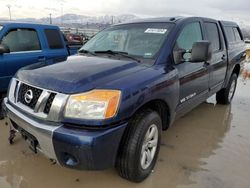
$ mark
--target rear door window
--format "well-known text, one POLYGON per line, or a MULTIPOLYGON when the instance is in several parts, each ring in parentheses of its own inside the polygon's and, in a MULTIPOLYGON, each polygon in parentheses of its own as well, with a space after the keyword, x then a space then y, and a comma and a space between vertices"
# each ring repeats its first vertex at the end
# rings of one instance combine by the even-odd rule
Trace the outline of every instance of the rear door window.
POLYGON ((235 37, 235 40, 238 42, 242 41, 241 35, 240 34, 238 28, 234 27, 233 29, 235 37))
POLYGON ((228 42, 230 43, 234 43, 235 41, 235 35, 232 27, 224 27, 225 32, 227 39, 228 42))
POLYGON ((205 26, 207 33, 207 38, 211 43, 211 45, 213 52, 218 51, 221 49, 220 39, 218 27, 216 23, 205 22, 205 26))
POLYGON ((47 29, 46 28, 45 33, 50 50, 51 49, 63 49, 64 47, 63 43, 59 30, 53 29, 47 29))
POLYGON ((17 29, 14 29, 9 31, 3 38, 1 42, 1 44, 7 45, 10 50, 10 52, 15 52, 30 51, 34 51, 41 50, 41 47, 39 39, 37 33, 34 29, 26 29, 21 28, 17 29))

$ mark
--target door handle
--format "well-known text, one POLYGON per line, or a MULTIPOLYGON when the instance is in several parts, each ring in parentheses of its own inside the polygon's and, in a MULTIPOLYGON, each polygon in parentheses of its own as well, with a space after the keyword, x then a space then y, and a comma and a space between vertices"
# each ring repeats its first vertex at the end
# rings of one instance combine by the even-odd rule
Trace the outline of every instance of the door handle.
POLYGON ((45 56, 40 56, 39 55, 38 60, 39 62, 43 61, 41 62, 45 61, 46 61, 46 60, 45 56))
POLYGON ((210 62, 206 61, 205 61, 203 65, 203 67, 207 68, 210 64, 210 62))
POLYGON ((226 55, 224 53, 221 59, 223 60, 226 60, 226 55))

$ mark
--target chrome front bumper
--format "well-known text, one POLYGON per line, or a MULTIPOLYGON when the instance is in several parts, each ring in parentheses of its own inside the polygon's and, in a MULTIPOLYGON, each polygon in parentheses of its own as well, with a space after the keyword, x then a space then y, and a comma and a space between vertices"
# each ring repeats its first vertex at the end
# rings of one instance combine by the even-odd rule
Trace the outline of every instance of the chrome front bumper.
POLYGON ((101 170, 115 166, 115 163, 122 136, 127 125, 127 122, 108 129, 98 129, 93 131, 71 127, 64 126, 60 123, 53 123, 47 120, 43 120, 35 118, 27 113, 23 112, 19 109, 5 98, 4 101, 4 106, 8 121, 10 121, 13 127, 21 128, 21 135, 23 130, 28 133, 37 140, 38 144, 37 149, 41 151, 45 156, 56 161, 60 165, 70 168, 82 170, 101 170))
POLYGON ((9 103, 7 98, 5 98, 3 102, 6 113, 7 118, 9 122, 13 122, 23 129, 24 130, 31 134, 37 139, 38 143, 38 150, 40 150, 44 155, 50 159, 56 160, 57 162, 57 158, 54 149, 52 137, 53 139, 53 132, 58 128, 62 126, 59 124, 47 124, 41 121, 41 122, 32 119, 17 110, 9 103))

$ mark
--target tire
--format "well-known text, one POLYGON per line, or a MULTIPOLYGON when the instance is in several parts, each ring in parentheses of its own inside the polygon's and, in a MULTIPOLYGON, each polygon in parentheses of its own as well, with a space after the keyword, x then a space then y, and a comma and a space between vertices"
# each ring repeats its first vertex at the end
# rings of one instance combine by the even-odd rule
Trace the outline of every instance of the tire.
POLYGON ((140 112, 136 114, 134 118, 131 120, 126 129, 122 139, 117 158, 116 164, 116 168, 120 176, 130 181, 135 182, 140 182, 147 178, 151 173, 155 165, 158 155, 160 147, 161 136, 162 126, 162 121, 158 113, 149 109, 140 112), (150 140, 150 136, 154 135, 150 140))
POLYGON ((218 104, 229 104, 231 103, 235 93, 237 85, 237 78, 238 78, 237 74, 233 73, 226 88, 221 89, 216 95, 216 99, 218 104))
POLYGON ((4 119, 3 106, 2 105, 3 99, 0 98, 0 120, 4 119))

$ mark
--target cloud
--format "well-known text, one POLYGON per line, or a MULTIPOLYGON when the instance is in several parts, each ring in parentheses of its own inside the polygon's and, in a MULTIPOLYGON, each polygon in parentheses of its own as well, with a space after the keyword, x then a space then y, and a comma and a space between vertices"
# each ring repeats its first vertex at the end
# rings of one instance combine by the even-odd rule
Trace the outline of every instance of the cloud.
POLYGON ((131 0, 44 0, 40 1, 28 0, 7 0, 0 0, 0 17, 8 17, 8 10, 6 6, 6 3, 11 5, 12 14, 14 18, 19 18, 32 17, 36 18, 47 17, 50 12, 54 16, 60 16, 63 8, 63 13, 71 13, 85 15, 91 15, 91 16, 107 14, 111 15, 128 14, 133 14, 144 17, 168 16, 187 15, 202 16, 223 19, 233 19, 242 20, 246 22, 250 19, 249 9, 250 5, 250 0, 239 0, 235 1, 221 0, 160 0, 137 0, 139 1, 131 0))

